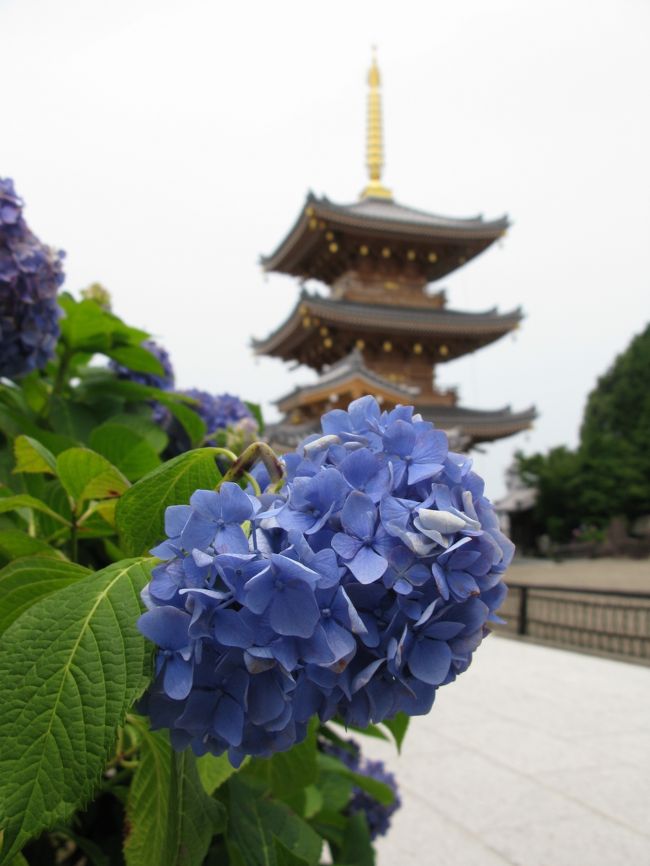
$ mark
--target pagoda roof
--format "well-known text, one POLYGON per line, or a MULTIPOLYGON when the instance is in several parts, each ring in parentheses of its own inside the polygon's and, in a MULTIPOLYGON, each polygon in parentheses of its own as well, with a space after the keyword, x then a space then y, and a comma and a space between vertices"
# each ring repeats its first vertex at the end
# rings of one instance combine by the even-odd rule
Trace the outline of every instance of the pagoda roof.
POLYGON ((321 374, 316 382, 310 385, 297 387, 291 392, 273 402, 282 410, 286 412, 299 405, 312 396, 327 392, 332 392, 338 387, 349 385, 353 382, 362 386, 362 390, 375 394, 379 393, 397 402, 412 402, 420 392, 420 388, 391 381, 370 370, 364 365, 361 353, 356 350, 331 366, 327 371, 321 374))
MULTIPOLYGON (((439 428, 467 437, 472 444, 504 438, 529 428, 537 416, 536 410, 532 406, 520 412, 512 412, 510 405, 493 411, 446 405, 427 405, 418 398, 421 392, 419 388, 389 381, 365 367, 361 353, 355 351, 334 365, 313 384, 297 387, 274 403, 286 414, 326 393, 331 393, 353 386, 355 390, 380 396, 394 404, 413 405, 425 420, 431 421, 439 428)), ((282 442, 282 437, 290 437, 286 444, 295 442, 317 429, 316 421, 296 425, 284 421, 269 427, 269 436, 282 442)))
POLYGON ((484 220, 482 215, 466 218, 453 218, 430 213, 403 205, 391 199, 368 197, 350 204, 337 204, 324 197, 319 198, 310 192, 294 225, 273 253, 260 259, 265 270, 319 279, 328 284, 350 268, 349 254, 362 241, 408 245, 417 255, 418 263, 427 280, 432 281, 449 273, 484 250, 503 234, 510 224, 506 215, 494 220, 484 220), (333 252, 324 241, 323 234, 337 241, 333 252))
POLYGON ((341 355, 350 351, 359 337, 373 335, 380 339, 403 337, 427 344, 437 340, 448 344, 445 356, 433 358, 435 362, 448 361, 493 342, 516 328, 524 316, 520 308, 501 314, 494 308, 481 312, 464 312, 437 307, 430 308, 358 303, 339 299, 327 298, 303 291, 295 306, 285 321, 265 339, 252 341, 256 354, 266 354, 287 359, 296 358, 319 369, 325 364, 335 362, 341 355), (314 337, 323 326, 336 329, 338 335, 336 346, 331 339, 330 346, 325 346, 323 341, 314 337), (303 357, 308 350, 311 359, 303 357))

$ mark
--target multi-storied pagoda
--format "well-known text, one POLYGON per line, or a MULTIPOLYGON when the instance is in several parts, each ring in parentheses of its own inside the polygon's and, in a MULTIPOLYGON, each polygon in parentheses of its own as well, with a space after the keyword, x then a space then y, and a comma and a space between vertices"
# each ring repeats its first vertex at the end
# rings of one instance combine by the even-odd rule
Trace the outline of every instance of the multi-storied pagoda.
POLYGON ((495 308, 479 314, 448 309, 444 290, 434 291, 429 286, 481 253, 503 235, 509 224, 506 217, 491 221, 442 217, 398 204, 381 180, 383 160, 380 77, 375 58, 369 71, 367 158, 369 181, 357 203, 340 205, 310 193, 294 226, 275 251, 261 260, 265 269, 293 275, 303 280, 318 280, 330 290, 328 296, 304 290, 287 320, 266 339, 254 341, 254 351, 309 365, 321 374, 316 384, 297 388, 276 402, 285 418, 269 429, 269 436, 277 446, 290 447, 318 427, 320 416, 331 408, 345 408, 352 399, 371 393, 388 409, 400 403, 414 404, 424 418, 453 434, 456 443, 466 447, 512 435, 529 427, 536 415, 533 408, 515 414, 509 407, 494 411, 476 410, 460 406, 455 389, 441 390, 435 383, 435 367, 492 343, 517 327, 523 315, 519 309, 501 315, 495 308))

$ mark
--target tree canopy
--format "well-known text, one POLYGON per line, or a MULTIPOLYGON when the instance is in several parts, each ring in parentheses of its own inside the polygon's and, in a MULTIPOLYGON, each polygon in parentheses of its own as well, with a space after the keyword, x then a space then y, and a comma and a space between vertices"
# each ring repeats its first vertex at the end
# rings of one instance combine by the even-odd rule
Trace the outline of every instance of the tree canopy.
POLYGON ((598 381, 596 387, 588 396, 580 432, 580 441, 576 451, 560 446, 544 454, 517 455, 519 471, 524 481, 539 490, 534 519, 538 533, 548 533, 555 541, 565 541, 580 527, 589 526, 604 527, 614 516, 624 516, 630 521, 650 512, 650 324, 648 324, 598 381))

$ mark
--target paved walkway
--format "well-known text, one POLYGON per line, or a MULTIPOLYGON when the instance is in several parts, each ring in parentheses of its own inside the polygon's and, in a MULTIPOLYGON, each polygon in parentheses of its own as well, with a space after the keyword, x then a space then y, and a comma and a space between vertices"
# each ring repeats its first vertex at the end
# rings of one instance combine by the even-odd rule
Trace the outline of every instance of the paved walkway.
POLYGON ((491 636, 478 651, 473 665, 455 684, 442 688, 430 716, 413 719, 400 758, 389 744, 365 738, 365 753, 384 760, 399 778, 403 803, 387 836, 378 842, 378 866, 620 866, 641 866, 650 863, 650 672, 647 668, 491 636))
POLYGON ((650 592, 650 559, 636 560, 624 558, 581 559, 558 561, 529 558, 515 558, 507 576, 508 580, 533 585, 545 584, 588 588, 650 592))

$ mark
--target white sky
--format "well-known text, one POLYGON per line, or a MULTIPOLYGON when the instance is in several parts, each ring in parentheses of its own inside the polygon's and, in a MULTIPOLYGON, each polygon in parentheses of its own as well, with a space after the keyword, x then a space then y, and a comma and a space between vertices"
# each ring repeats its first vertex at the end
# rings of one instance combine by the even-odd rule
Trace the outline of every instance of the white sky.
POLYGON ((459 0, 455 2, 222 2, 139 0, 0 0, 0 52, 3 68, 0 129, 0 176, 13 177, 27 204, 27 220, 43 241, 68 250, 66 287, 73 292, 97 279, 111 289, 115 311, 130 323, 147 328, 171 351, 180 386, 232 392, 263 403, 269 419, 275 416, 270 402, 315 375, 306 368, 290 373, 280 360, 252 358, 247 341, 275 329, 293 305, 299 288, 292 278, 262 275, 257 256, 272 251, 290 228, 309 188, 338 202, 353 201, 364 184, 365 78, 372 43, 377 43, 384 84, 386 179, 400 202, 450 216, 509 214, 514 224, 505 241, 437 285, 447 289, 450 308, 477 310, 523 306, 527 318, 517 335, 439 369, 440 385, 458 385, 463 404, 479 408, 537 406, 541 416, 533 431, 488 447, 475 461, 495 497, 503 491, 503 471, 517 447, 529 451, 575 442, 585 399, 597 378, 649 318, 650 234, 650 4, 645 0, 552 0, 534 4, 513 0, 459 0))

